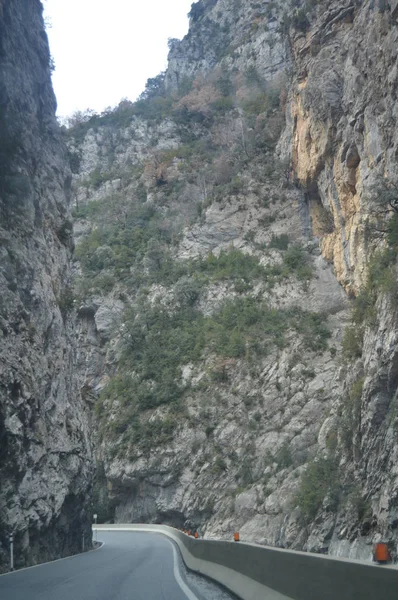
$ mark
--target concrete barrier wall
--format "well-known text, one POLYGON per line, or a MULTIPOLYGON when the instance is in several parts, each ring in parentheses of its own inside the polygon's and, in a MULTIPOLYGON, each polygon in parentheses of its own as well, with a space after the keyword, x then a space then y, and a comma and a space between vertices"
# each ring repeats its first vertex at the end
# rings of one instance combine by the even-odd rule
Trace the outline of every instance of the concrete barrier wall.
POLYGON ((173 539, 178 545, 184 560, 189 568, 212 578, 225 586, 244 600, 398 600, 398 568, 390 566, 381 566, 371 563, 338 559, 326 556, 271 548, 251 544, 195 539, 184 534, 178 530, 166 526, 154 525, 106 525, 97 527, 103 530, 145 530, 164 534, 173 539))

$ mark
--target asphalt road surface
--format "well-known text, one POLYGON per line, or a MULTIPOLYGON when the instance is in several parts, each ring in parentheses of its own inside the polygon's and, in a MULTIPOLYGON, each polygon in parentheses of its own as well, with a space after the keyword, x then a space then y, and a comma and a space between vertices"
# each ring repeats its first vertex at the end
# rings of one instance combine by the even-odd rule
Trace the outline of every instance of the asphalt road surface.
POLYGON ((188 572, 183 564, 176 546, 173 542, 160 534, 135 532, 99 532, 98 539, 104 542, 104 546, 98 550, 62 560, 0 576, 0 600, 229 600, 233 598, 227 592, 206 579, 188 572))

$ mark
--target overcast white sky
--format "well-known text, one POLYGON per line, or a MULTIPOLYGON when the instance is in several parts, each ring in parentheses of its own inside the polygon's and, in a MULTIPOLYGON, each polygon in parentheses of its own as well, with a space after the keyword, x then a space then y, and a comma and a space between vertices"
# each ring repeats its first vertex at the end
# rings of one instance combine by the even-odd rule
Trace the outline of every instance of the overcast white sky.
POLYGON ((115 106, 124 97, 134 100, 143 91, 146 80, 165 69, 168 50, 167 43, 168 38, 182 38, 188 31, 187 15, 193 0, 80 0, 43 0, 46 19, 52 24, 48 29, 51 51, 56 67, 53 80, 58 102, 58 115, 66 116, 77 110, 93 109, 100 112, 108 106, 115 106))

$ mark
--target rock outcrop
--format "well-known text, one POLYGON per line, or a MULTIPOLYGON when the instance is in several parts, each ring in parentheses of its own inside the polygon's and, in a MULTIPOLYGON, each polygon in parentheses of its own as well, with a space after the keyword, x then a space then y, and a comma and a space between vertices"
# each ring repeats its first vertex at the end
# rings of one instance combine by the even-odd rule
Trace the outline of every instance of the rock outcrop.
POLYGON ((320 209, 332 215, 329 232, 319 231, 323 255, 333 264, 338 279, 347 290, 355 292, 366 283, 367 264, 370 251, 366 230, 371 203, 366 193, 379 177, 392 177, 396 171, 397 138, 394 134, 396 117, 394 108, 397 84, 396 46, 398 31, 394 17, 386 3, 368 2, 361 3, 333 2, 317 11, 309 28, 303 32, 298 32, 292 37, 293 77, 288 105, 286 133, 281 143, 284 151, 292 157, 294 173, 306 192, 314 214, 320 209))
POLYGON ((83 533, 90 540, 90 503, 91 471, 89 417, 86 404, 82 401, 76 371, 76 338, 71 291, 70 257, 73 247, 72 224, 69 212, 71 176, 66 152, 55 117, 56 105, 51 83, 50 56, 42 16, 42 4, 37 0, 1 0, 0 8, 0 323, 0 571, 8 567, 8 533, 14 533, 16 567, 70 554, 81 549, 83 533))
POLYGON ((327 5, 321 2, 303 30, 291 36, 293 74, 287 113, 287 128, 279 146, 292 158, 293 171, 306 196, 313 218, 314 233, 319 236, 322 254, 333 266, 337 278, 349 294, 358 296, 352 327, 345 336, 363 336, 363 346, 352 353, 353 364, 345 379, 345 392, 339 410, 343 430, 351 418, 351 443, 340 433, 338 446, 343 456, 341 466, 346 482, 350 479, 363 489, 361 499, 353 498, 344 509, 323 514, 313 526, 307 547, 318 549, 324 542, 332 553, 364 557, 370 555, 368 543, 384 536, 396 551, 397 481, 395 471, 397 444, 395 421, 396 407, 396 335, 397 327, 395 282, 397 275, 392 239, 390 235, 390 250, 383 250, 389 228, 385 219, 393 213, 380 207, 384 197, 378 186, 395 185, 397 169, 397 147, 395 103, 398 80, 395 48, 398 30, 393 2, 332 2, 327 5), (374 307, 371 315, 359 316, 364 299, 374 307), (358 386, 356 400, 350 390, 354 389, 358 386), (388 272, 389 284, 381 282, 388 272), (358 510, 363 522, 358 524, 358 510))

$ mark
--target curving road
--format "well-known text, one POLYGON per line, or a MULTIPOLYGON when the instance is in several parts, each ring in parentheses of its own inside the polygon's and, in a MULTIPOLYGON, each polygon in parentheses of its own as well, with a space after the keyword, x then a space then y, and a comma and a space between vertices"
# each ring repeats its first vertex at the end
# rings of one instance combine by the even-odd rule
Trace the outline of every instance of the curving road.
POLYGON ((187 572, 173 542, 159 534, 135 532, 98 532, 99 540, 104 542, 104 546, 98 550, 77 556, 32 568, 19 571, 0 577, 0 600, 226 600, 232 597, 225 592, 206 580, 187 572))

